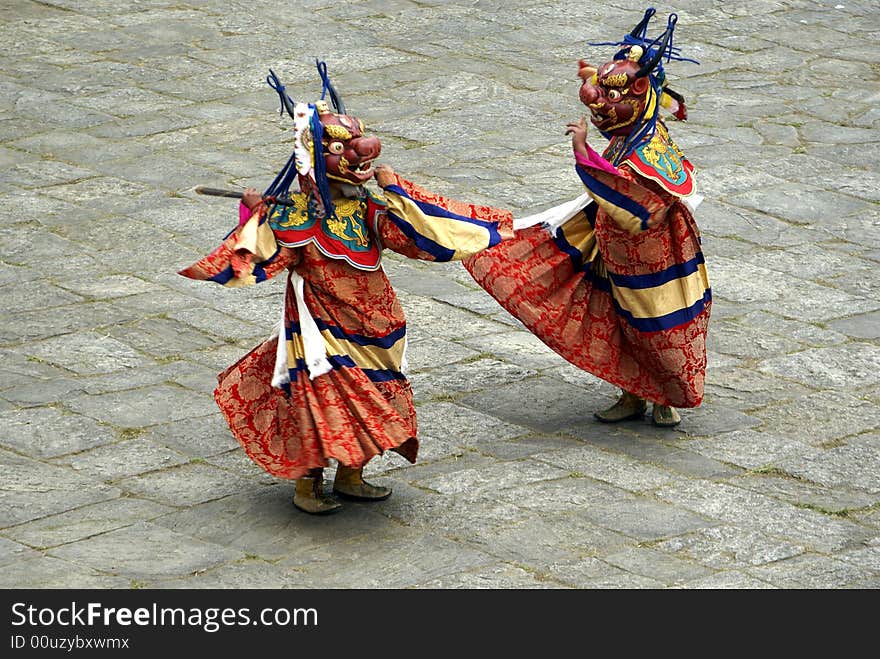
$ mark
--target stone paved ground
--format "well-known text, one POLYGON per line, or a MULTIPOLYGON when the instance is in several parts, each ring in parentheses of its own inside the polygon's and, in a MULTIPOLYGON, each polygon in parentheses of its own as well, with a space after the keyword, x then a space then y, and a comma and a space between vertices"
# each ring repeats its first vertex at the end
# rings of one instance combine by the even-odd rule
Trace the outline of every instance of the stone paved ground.
POLYGON ((591 421, 591 411, 611 402, 616 390, 567 364, 509 318, 459 267, 422 264, 389 255, 386 263, 409 317, 410 361, 424 447, 416 466, 391 457, 372 462, 367 471, 396 490, 387 503, 351 506, 331 518, 309 518, 290 507, 291 485, 268 477, 242 455, 211 400, 215 375, 265 336, 279 310, 281 282, 239 292, 186 280, 174 273, 217 244, 234 220, 235 202, 195 196, 193 185, 265 187, 291 151, 264 75, 273 67, 297 98, 312 100, 320 90, 312 60, 325 58, 349 108, 383 139, 383 159, 408 177, 447 195, 532 212, 581 193, 562 129, 584 111, 576 96, 575 61, 609 56, 585 42, 618 38, 642 16, 638 2, 392 0, 277 2, 262 0, 5 0, 0 7, 0 498, 0 586, 5 587, 762 588, 874 588, 880 586, 880 306, 877 293, 880 252, 880 81, 876 3, 865 0, 685 1, 657 6, 680 15, 677 43, 703 64, 672 64, 669 75, 690 101, 691 121, 671 129, 698 169, 706 200, 698 212, 715 295, 706 401, 674 431, 658 431, 645 420, 611 428, 591 421))

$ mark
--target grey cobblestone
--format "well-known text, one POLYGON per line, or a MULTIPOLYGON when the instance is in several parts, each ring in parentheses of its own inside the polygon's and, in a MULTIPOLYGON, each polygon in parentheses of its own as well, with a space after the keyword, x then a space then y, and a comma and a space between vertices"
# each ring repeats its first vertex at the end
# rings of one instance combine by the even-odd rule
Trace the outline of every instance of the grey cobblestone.
POLYGON ((818 512, 778 501, 772 498, 725 484, 694 481, 686 485, 662 489, 656 493, 659 498, 700 513, 707 518, 719 519, 734 525, 747 525, 768 535, 787 538, 824 552, 832 552, 850 548, 865 539, 870 533, 855 523, 827 517, 818 512))
POLYGON ((116 436, 112 429, 99 425, 89 418, 74 414, 65 414, 54 408, 41 407, 17 410, 0 415, 0 422, 4 427, 4 437, 0 442, 5 447, 40 458, 50 458, 69 453, 81 451, 114 441, 116 436))
POLYGON ((56 460, 55 464, 65 464, 77 471, 96 479, 110 481, 182 464, 189 461, 187 457, 150 441, 142 437, 136 437, 96 448, 79 452, 71 456, 65 456, 56 460))
POLYGON ((563 561, 554 563, 549 569, 554 578, 573 587, 583 589, 654 589, 666 587, 664 583, 660 580, 650 577, 632 573, 595 558, 590 557, 567 562, 563 561))
MULTIPOLYGON (((128 492, 168 505, 193 505, 246 491, 249 487, 253 487, 248 480, 227 470, 200 463, 190 463, 161 470, 146 471, 155 465, 147 464, 144 473, 118 481, 118 486, 128 492)), ((161 455, 160 460, 165 463, 165 458, 161 455)))
POLYGON ((812 554, 805 554, 773 564, 752 568, 746 571, 751 575, 780 587, 792 589, 801 588, 815 589, 840 588, 859 581, 864 573, 857 566, 831 557, 812 554))
POLYGON ((69 511, 13 527, 7 530, 7 534, 18 541, 38 549, 46 549, 75 542, 110 531, 129 526, 136 522, 153 519, 173 509, 148 501, 129 497, 123 497, 85 506, 69 511))
POLYGON ((345 588, 355 579, 364 579, 363 562, 374 565, 375 569, 370 570, 363 586, 370 588, 400 588, 436 578, 441 575, 484 566, 495 562, 491 556, 427 533, 401 527, 391 537, 375 538, 368 544, 355 541, 339 542, 323 547, 320 552, 300 552, 280 563, 285 569, 297 571, 312 587, 327 588, 345 588), (389 556, 395 556, 395 561, 387 560, 389 556))
POLYGON ((710 576, 699 579, 683 584, 683 587, 694 589, 709 589, 713 590, 728 589, 746 589, 750 590, 763 589, 771 589, 776 587, 767 582, 736 570, 728 571, 718 572, 710 576))
POLYGON ((741 568, 771 563, 802 554, 806 548, 783 541, 775 540, 761 533, 733 526, 723 525, 699 530, 664 540, 652 545, 657 549, 668 553, 693 559, 707 566, 719 569, 741 568))
POLYGON ((159 385, 97 395, 77 397, 66 401, 66 405, 77 412, 103 422, 125 428, 138 428, 200 415, 204 410, 204 402, 203 398, 188 390, 167 385, 159 385))
POLYGON ((4 538, 0 538, 0 566, 16 565, 25 560, 38 557, 38 553, 29 547, 25 545, 4 538))
POLYGON ((677 478, 673 473, 653 466, 644 464, 627 456, 603 451, 590 446, 582 447, 571 446, 567 450, 557 452, 551 455, 541 456, 541 460, 555 466, 569 470, 573 473, 585 475, 596 480, 602 481, 631 492, 638 493, 671 483, 677 478))
POLYGON ((186 535, 175 533, 149 522, 138 522, 129 527, 90 537, 78 542, 64 545, 50 551, 50 555, 78 564, 85 565, 109 574, 121 576, 134 580, 159 576, 182 576, 242 557, 241 553, 227 547, 198 541, 186 535), (126 552, 115 550, 120 546, 126 546, 126 552))
POLYGON ((713 573, 711 569, 698 563, 651 549, 638 547, 632 547, 603 558, 605 562, 632 573, 642 575, 661 582, 668 586, 674 586, 708 576, 713 573))
POLYGON ((97 502, 115 498, 122 494, 119 490, 89 479, 69 469, 22 457, 6 451, 0 451, 0 465, 3 469, 3 496, 5 504, 0 515, 0 523, 5 527, 37 519, 97 502))
POLYGON ((86 589, 113 588, 122 589, 131 587, 133 581, 124 577, 111 575, 82 565, 75 561, 63 560, 49 556, 38 556, 19 561, 0 572, 0 587, 8 589, 48 588, 63 588, 86 589))
MULTIPOLYGON (((880 412, 880 407, 856 395, 829 390, 762 408, 753 412, 762 421, 765 428, 772 428, 777 436, 797 439, 818 446, 876 428, 874 420, 880 412)), ((860 387, 862 383, 856 382, 851 384, 853 389, 860 387)))
POLYGON ((672 86, 688 97, 690 118, 670 129, 696 166, 704 202, 697 212, 714 296, 705 400, 672 432, 654 428, 647 417, 613 426, 595 423, 591 413, 613 401, 617 389, 571 366, 530 335, 454 264, 424 264, 388 254, 385 265, 407 314, 411 379, 416 398, 422 448, 415 466, 392 453, 369 464, 368 476, 396 490, 382 505, 353 504, 327 520, 307 517, 291 507, 292 486, 266 475, 244 455, 211 400, 217 374, 271 332, 284 288, 276 281, 242 293, 185 280, 175 273, 218 244, 235 220, 234 202, 194 195, 194 185, 265 187, 290 155, 276 101, 263 79, 271 66, 298 99, 318 91, 312 56, 254 47, 254 33, 273 44, 308 29, 347 104, 383 141, 383 159, 409 179, 454 198, 506 207, 520 217, 581 194, 563 126, 585 112, 576 96, 575 61, 611 55, 585 42, 616 38, 632 27, 644 8, 632 2, 602 8, 602 24, 572 21, 584 8, 574 1, 251 1, 244 13, 216 0, 115 2, 110 0, 10 0, 0 11, 0 587, 193 588, 876 588, 880 585, 878 314, 880 197, 877 51, 875 3, 680 1, 676 45, 702 62, 669 65, 672 86))
POLYGON ((549 571, 556 562, 568 563, 586 556, 600 556, 619 551, 632 542, 631 538, 615 530, 603 527, 575 512, 563 515, 559 514, 537 517, 530 517, 520 522, 509 525, 487 537, 481 546, 485 551, 501 559, 531 566, 542 572, 549 571))
POLYGON ((554 589, 563 587, 561 583, 549 579, 541 574, 537 576, 517 566, 503 563, 499 563, 471 571, 452 574, 416 585, 415 588, 433 588, 452 589, 456 588, 477 589, 554 589))
POLYGON ((710 374, 707 379, 706 392, 713 400, 740 411, 764 407, 774 402, 794 399, 806 395, 810 389, 779 378, 768 376, 756 370, 741 368, 735 365, 713 368, 710 361, 710 374))
POLYGON ((861 489, 854 483, 832 488, 812 482, 802 476, 794 476, 781 469, 777 471, 772 468, 747 473, 742 476, 727 480, 731 484, 760 492, 804 508, 813 509, 828 515, 852 519, 856 513, 868 510, 878 502, 878 495, 861 489))

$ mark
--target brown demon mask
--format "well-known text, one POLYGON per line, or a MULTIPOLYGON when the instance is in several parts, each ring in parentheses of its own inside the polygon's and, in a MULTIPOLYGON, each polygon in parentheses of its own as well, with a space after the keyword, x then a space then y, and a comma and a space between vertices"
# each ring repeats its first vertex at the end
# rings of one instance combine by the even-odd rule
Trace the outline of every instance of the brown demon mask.
POLYGON ((363 123, 357 118, 344 114, 332 113, 326 103, 318 102, 316 106, 322 127, 322 144, 327 178, 356 185, 362 185, 372 177, 374 172, 372 165, 381 152, 381 143, 377 137, 365 135, 363 123))
POLYGON ((656 101, 656 95, 653 90, 648 75, 638 75, 643 68, 638 61, 644 51, 638 46, 633 46, 625 59, 613 60, 604 64, 597 69, 581 61, 579 75, 584 80, 579 92, 580 100, 591 110, 591 122, 605 135, 623 136, 628 135, 636 128, 638 119, 650 114, 656 101))

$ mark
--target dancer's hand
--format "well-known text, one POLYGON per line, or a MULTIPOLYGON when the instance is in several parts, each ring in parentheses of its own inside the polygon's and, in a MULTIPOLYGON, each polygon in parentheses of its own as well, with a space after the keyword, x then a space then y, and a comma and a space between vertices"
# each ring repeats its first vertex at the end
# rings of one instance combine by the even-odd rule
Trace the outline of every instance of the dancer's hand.
POLYGON ((381 164, 375 167, 375 179, 378 185, 383 189, 388 186, 394 184, 396 181, 396 174, 394 170, 390 165, 385 164, 381 164))
POLYGON ((242 203, 251 210, 254 210, 262 201, 262 194, 256 189, 252 187, 248 187, 242 194, 242 203))
POLYGON ((587 155, 586 147, 587 127, 586 117, 582 116, 578 122, 570 122, 567 126, 565 133, 567 135, 571 135, 573 149, 578 153, 586 157, 587 155))

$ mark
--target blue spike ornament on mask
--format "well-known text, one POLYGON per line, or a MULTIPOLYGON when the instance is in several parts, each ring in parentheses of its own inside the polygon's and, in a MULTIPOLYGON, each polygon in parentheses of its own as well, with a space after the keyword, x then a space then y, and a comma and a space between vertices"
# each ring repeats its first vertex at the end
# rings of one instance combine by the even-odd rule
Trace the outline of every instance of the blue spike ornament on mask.
POLYGON ((281 106, 279 110, 279 114, 283 114, 285 109, 292 118, 294 117, 293 110, 295 103, 286 93, 286 89, 272 69, 269 69, 269 75, 266 79, 267 83, 279 95, 281 106))
POLYGON ((322 80, 322 90, 321 99, 324 100, 326 93, 329 92, 334 111, 339 114, 346 114, 345 107, 337 92, 331 83, 327 71, 327 66, 325 62, 316 59, 316 65, 322 80))

